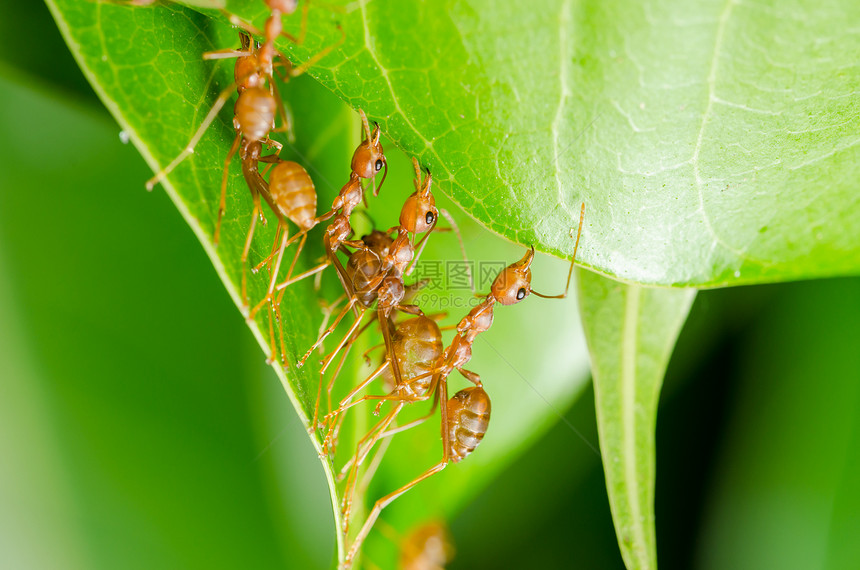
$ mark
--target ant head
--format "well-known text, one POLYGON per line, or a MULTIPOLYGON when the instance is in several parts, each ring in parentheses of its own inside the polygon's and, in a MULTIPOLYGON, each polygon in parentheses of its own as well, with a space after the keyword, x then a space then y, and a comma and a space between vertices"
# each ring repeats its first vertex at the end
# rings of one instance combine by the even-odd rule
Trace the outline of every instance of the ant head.
POLYGON ((494 299, 504 305, 512 305, 524 300, 531 292, 531 273, 530 266, 534 257, 534 249, 532 246, 521 260, 505 268, 496 278, 491 288, 491 294, 494 299))
POLYGON ((298 6, 298 0, 266 0, 266 4, 267 4, 270 10, 277 10, 284 14, 288 15, 294 13, 298 6))
POLYGON ((435 205, 435 199, 431 191, 432 180, 429 171, 422 185, 419 164, 413 157, 413 162, 416 172, 416 178, 415 182, 416 190, 405 202, 400 215, 400 225, 413 234, 423 233, 433 229, 438 221, 438 211, 435 205))
POLYGON ((378 195, 387 174, 387 162, 380 142, 380 129, 377 123, 372 133, 370 130, 368 120, 363 110, 359 110, 365 135, 365 138, 356 150, 353 156, 351 166, 353 172, 362 178, 369 179, 374 178, 381 170, 385 169, 382 180, 379 185, 374 191, 374 195, 378 195))

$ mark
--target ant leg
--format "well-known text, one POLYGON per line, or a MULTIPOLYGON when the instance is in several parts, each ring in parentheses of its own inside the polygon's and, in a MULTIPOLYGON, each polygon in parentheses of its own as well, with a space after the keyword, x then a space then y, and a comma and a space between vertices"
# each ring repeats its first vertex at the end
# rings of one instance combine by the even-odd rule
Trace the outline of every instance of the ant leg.
POLYGON ((440 208, 439 211, 446 219, 450 225, 452 230, 456 234, 466 270, 468 274, 472 293, 475 293, 475 285, 471 267, 469 263, 463 238, 458 226, 455 220, 447 210, 440 208))
POLYGON ((246 263, 248 256, 257 221, 257 216, 262 213, 259 194, 255 191, 251 189, 254 207, 252 211, 251 224, 246 239, 242 255, 240 259, 243 268, 242 277, 241 290, 243 303, 246 309, 249 303, 247 293, 247 270, 246 263))
POLYGON ((345 559, 345 566, 349 567, 354 559, 382 510, 400 496, 422 481, 443 470, 450 461, 450 448, 447 411, 447 386, 445 382, 440 382, 440 388, 442 395, 441 416, 443 447, 443 460, 409 483, 380 499, 376 502, 367 519, 355 538, 345 559))
POLYGON ((343 412, 357 404, 361 400, 351 401, 357 394, 370 385, 370 383, 382 374, 388 365, 387 361, 381 364, 365 379, 350 391, 341 401, 338 408, 329 413, 326 417, 334 417, 339 415, 343 412))
MULTIPOLYGON (((353 343, 359 335, 364 329, 358 331, 346 346, 327 386, 327 412, 325 419, 324 428, 328 423, 328 419, 331 413, 331 404, 333 388, 335 381, 339 375, 344 365, 350 349, 353 343)), ((315 404, 314 417, 315 423, 318 418, 321 397, 323 378, 322 372, 320 375, 320 384, 318 390, 317 399, 315 404)), ((323 449, 328 450, 332 442, 329 436, 331 435, 331 425, 326 433, 326 436, 323 443, 323 449)))
POLYGON ((146 189, 150 191, 192 153, 197 144, 205 132, 212 123, 226 102, 231 96, 236 87, 235 82, 221 92, 207 115, 182 152, 165 167, 146 182, 146 189))
MULTIPOLYGON (((448 311, 442 311, 437 313, 433 313, 426 316, 430 319, 437 322, 440 321, 448 316, 448 311)), ((449 327, 441 330, 452 330, 457 328, 455 324, 452 329, 449 327)))
POLYGON ((358 483, 356 487, 360 496, 365 496, 368 488, 384 457, 393 440, 390 438, 384 438, 378 448, 374 455, 368 463, 368 467, 358 483))
POLYGON ((307 71, 311 67, 317 63, 335 49, 344 43, 346 36, 345 32, 338 23, 335 27, 341 32, 341 36, 339 40, 333 44, 331 44, 300 65, 294 68, 290 72, 290 76, 295 77, 301 75, 307 71))
POLYGON ((232 59, 235 58, 246 57, 254 55, 253 51, 238 50, 231 48, 220 50, 216 50, 208 52, 204 52, 203 57, 204 60, 232 59))
POLYGON ((266 302, 271 302, 273 293, 277 282, 277 275, 279 271, 283 256, 284 251, 288 244, 289 234, 287 230, 285 222, 279 222, 279 226, 284 225, 283 233, 280 245, 267 292, 263 300, 254 307, 248 315, 248 320, 253 319, 256 313, 262 306, 266 302))
POLYGON ((276 108, 281 119, 282 125, 273 129, 273 132, 281 132, 285 133, 287 137, 287 141, 291 144, 295 143, 296 137, 294 130, 294 125, 292 111, 287 111, 287 107, 274 81, 270 81, 270 90, 276 102, 276 108))
POLYGON ((280 238, 283 225, 279 223, 278 227, 276 229, 276 233, 270 254, 266 257, 259 263, 251 269, 251 272, 255 274, 261 270, 264 265, 270 264, 271 261, 275 256, 278 251, 277 246, 279 237, 280 238))
MULTIPOLYGON (((368 395, 344 405, 342 410, 337 410, 328 415, 332 415, 336 412, 338 413, 337 422, 329 429, 330 435, 329 439, 332 451, 335 448, 343 422, 346 416, 342 412, 363 402, 373 400, 380 401, 380 404, 386 401, 395 401, 399 403, 410 403, 427 400, 431 396, 403 396, 395 392, 393 392, 387 395, 381 396, 368 395)), ((344 470, 348 467, 351 462, 349 462, 345 465, 344 470)), ((378 415, 379 411, 374 411, 374 415, 378 415)))
MULTIPOLYGON (((252 273, 257 273, 265 264, 270 264, 275 255, 280 252, 277 246, 282 224, 279 224, 270 254, 252 269, 252 273)), ((302 239, 301 243, 291 266, 291 271, 304 245, 307 233, 303 231, 295 235, 286 242, 284 249, 288 248, 297 239, 302 239)), ((283 227, 287 227, 284 223, 283 227)))
MULTIPOLYGON (((365 325, 353 333, 343 350, 340 361, 332 378, 328 386, 327 395, 329 412, 331 408, 331 400, 335 378, 344 364, 344 362, 349 351, 360 335, 370 327, 375 319, 375 315, 372 314, 371 317, 365 325)), ((330 361, 326 363, 326 368, 330 363, 330 361)))
POLYGON ((408 304, 406 305, 398 305, 394 308, 401 312, 417 316, 425 316, 423 312, 418 305, 412 304, 408 304))
POLYGON ((380 435, 380 439, 384 438, 388 438, 399 433, 406 431, 423 423, 430 418, 431 418, 435 411, 435 406, 429 413, 411 422, 385 432, 380 435))
POLYGON ((380 343, 369 348, 361 355, 367 364, 371 363, 370 353, 380 348, 384 348, 384 343, 380 343))
POLYGON ((287 274, 287 279, 288 281, 291 277, 294 269, 298 259, 305 245, 307 238, 307 234, 304 230, 301 235, 301 240, 298 245, 293 259, 289 267, 287 274))
POLYGON ((286 367, 286 355, 283 331, 284 325, 281 317, 280 304, 284 293, 282 290, 273 305, 273 309, 275 313, 275 317, 278 323, 279 338, 280 342, 281 360, 282 364, 286 367))
POLYGON ((358 469, 378 440, 380 435, 394 420, 402 408, 402 404, 395 408, 375 426, 371 430, 364 438, 358 442, 357 449, 351 465, 344 490, 344 495, 341 507, 343 518, 343 531, 346 535, 348 531, 352 502, 352 497, 357 477, 358 469))
POLYGON ((225 160, 222 177, 221 192, 219 206, 213 241, 216 248, 219 243, 222 218, 226 210, 226 193, 229 170, 229 165, 233 157, 237 151, 241 140, 241 133, 237 133, 225 160))
POLYGON ((272 62, 273 72, 281 82, 286 82, 289 80, 289 71, 293 68, 292 62, 280 52, 276 52, 277 60, 272 62), (284 72, 283 69, 289 70, 284 72))
POLYGON ((250 35, 259 37, 264 36, 264 33, 259 30, 251 24, 243 20, 234 14, 231 13, 223 9, 221 11, 222 15, 228 19, 232 25, 242 29, 250 35))
MULTIPOLYGON (((372 318, 360 329, 355 333, 346 346, 327 386, 327 407, 326 424, 328 424, 332 409, 332 399, 334 384, 340 373, 344 365, 350 349, 354 343, 366 329, 370 327, 375 319, 375 314, 372 318)), ((336 423, 329 426, 324 444, 328 450, 330 448, 333 454, 337 441, 337 437, 342 421, 342 416, 336 423)), ((319 406, 319 394, 315 409, 315 414, 317 414, 319 406)), ((357 390, 353 390, 347 398, 353 397, 357 390)), ((373 373, 371 380, 376 377, 379 371, 373 373)))
MULTIPOLYGON (((315 405, 314 412, 311 423, 307 430, 309 435, 313 435, 315 431, 319 428, 319 408, 322 392, 322 385, 324 380, 322 372, 320 374, 318 388, 315 405)), ((323 454, 327 451, 327 448, 324 440, 322 447, 323 454)))
POLYGON ((367 536, 384 508, 422 481, 443 470, 448 465, 448 460, 445 459, 409 483, 399 489, 380 499, 376 502, 367 519, 355 539, 345 559, 345 568, 349 568, 367 536))
POLYGON ((314 344, 305 354, 297 364, 297 367, 302 367, 306 360, 317 347, 322 344, 326 337, 332 333, 340 322, 352 309, 353 305, 357 302, 357 298, 352 298, 344 307, 334 322, 317 340, 314 344))
POLYGON ((305 2, 302 7, 302 16, 300 32, 298 36, 294 36, 287 32, 282 30, 279 32, 279 36, 283 37, 289 41, 297 45, 301 45, 303 42, 305 37, 309 3, 305 2))
POLYGON ((277 284, 276 290, 283 290, 287 287, 305 278, 319 273, 329 266, 331 264, 329 262, 325 262, 315 267, 289 279, 281 283, 277 284))
POLYGON ((275 308, 273 304, 270 304, 269 325, 270 347, 270 354, 265 363, 270 365, 277 361, 276 347, 275 340, 274 328, 275 316, 275 308))
MULTIPOLYGON (((329 417, 331 413, 332 403, 332 396, 334 384, 344 366, 350 346, 348 344, 346 350, 344 350, 328 384, 326 397, 327 407, 326 422, 322 425, 327 426, 326 434, 326 438, 324 442, 324 448, 334 453, 337 442, 337 437, 340 427, 340 420, 338 417, 338 423, 329 425, 329 417)), ((320 391, 318 394, 318 399, 315 406, 315 414, 318 414, 320 396, 321 396, 322 379, 321 377, 320 391)))
POLYGON ((380 307, 377 311, 377 316, 383 336, 388 361, 391 365, 392 372, 396 386, 403 384, 399 361, 396 356, 392 339, 391 323, 389 319, 385 314, 385 309, 380 307))
MULTIPOLYGON (((382 373, 387 365, 387 362, 381 365, 347 395, 341 402, 338 409, 329 412, 325 417, 326 423, 340 416, 342 412, 352 405, 343 406, 358 393, 365 388, 382 373)), ((330 442, 333 434, 334 424, 331 425, 326 435, 326 441, 330 442)), ((330 389, 333 385, 334 380, 329 385, 330 389)))
POLYGON ((327 370, 334 358, 346 344, 351 337, 356 333, 361 323, 361 318, 355 320, 355 321, 347 333, 341 340, 333 351, 329 355, 325 357, 321 370, 323 373, 327 370))

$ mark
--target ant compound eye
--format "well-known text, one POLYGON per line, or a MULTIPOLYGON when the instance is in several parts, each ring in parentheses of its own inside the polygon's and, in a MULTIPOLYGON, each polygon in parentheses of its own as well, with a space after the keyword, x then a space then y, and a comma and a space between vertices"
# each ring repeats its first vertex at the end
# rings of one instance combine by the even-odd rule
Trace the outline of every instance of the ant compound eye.
POLYGON ((429 210, 426 214, 425 219, 426 224, 430 225, 434 222, 435 218, 434 212, 430 211, 429 210))
POLYGON ((379 159, 377 159, 375 163, 375 169, 378 173, 383 168, 384 164, 383 160, 379 159))
POLYGON ((526 294, 526 292, 525 288, 520 288, 517 292, 516 296, 517 300, 521 300, 525 298, 526 294))

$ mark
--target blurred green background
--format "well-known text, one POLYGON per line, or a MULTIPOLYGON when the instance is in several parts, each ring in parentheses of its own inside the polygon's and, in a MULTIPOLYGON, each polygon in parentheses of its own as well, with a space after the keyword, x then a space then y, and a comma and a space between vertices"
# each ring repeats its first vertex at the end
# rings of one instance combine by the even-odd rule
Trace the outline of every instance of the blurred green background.
MULTIPOLYGON (((320 464, 280 386, 193 235, 163 192, 143 192, 143 181, 151 174, 133 147, 121 144, 118 127, 84 81, 42 3, 4 0, 0 27, 0 123, 2 130, 0 161, 0 568, 328 568, 334 545, 331 510, 320 464)), ((670 366, 659 411, 657 514, 659 555, 662 568, 856 568, 860 553, 860 279, 839 279, 700 293, 670 366)), ((571 430, 572 426, 596 443, 592 392, 588 388, 555 426, 450 522, 458 553, 451 568, 621 568, 598 456, 571 430)))

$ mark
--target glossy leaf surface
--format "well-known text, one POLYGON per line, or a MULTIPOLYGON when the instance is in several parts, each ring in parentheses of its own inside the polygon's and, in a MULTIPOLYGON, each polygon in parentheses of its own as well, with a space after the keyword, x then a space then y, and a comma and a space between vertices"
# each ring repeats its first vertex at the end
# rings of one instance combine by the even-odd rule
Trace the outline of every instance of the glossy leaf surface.
MULTIPOLYGON (((860 53, 860 7, 852 0, 747 3, 718 1, 580 2, 557 0, 503 4, 487 0, 428 2, 377 1, 348 3, 341 12, 312 6, 304 45, 281 44, 301 61, 339 39, 333 21, 341 23, 347 39, 311 73, 351 105, 364 107, 396 144, 431 167, 455 201, 484 225, 514 241, 568 257, 573 250, 568 235, 582 201, 588 203, 589 217, 580 254, 581 263, 607 275, 646 284, 710 286, 780 281, 859 272, 860 268, 860 203, 856 198, 860 166, 860 78, 855 65, 860 53)), ((255 0, 235 0, 227 8, 261 25, 265 14, 255 0)), ((300 28, 295 14, 291 30, 300 28)))

